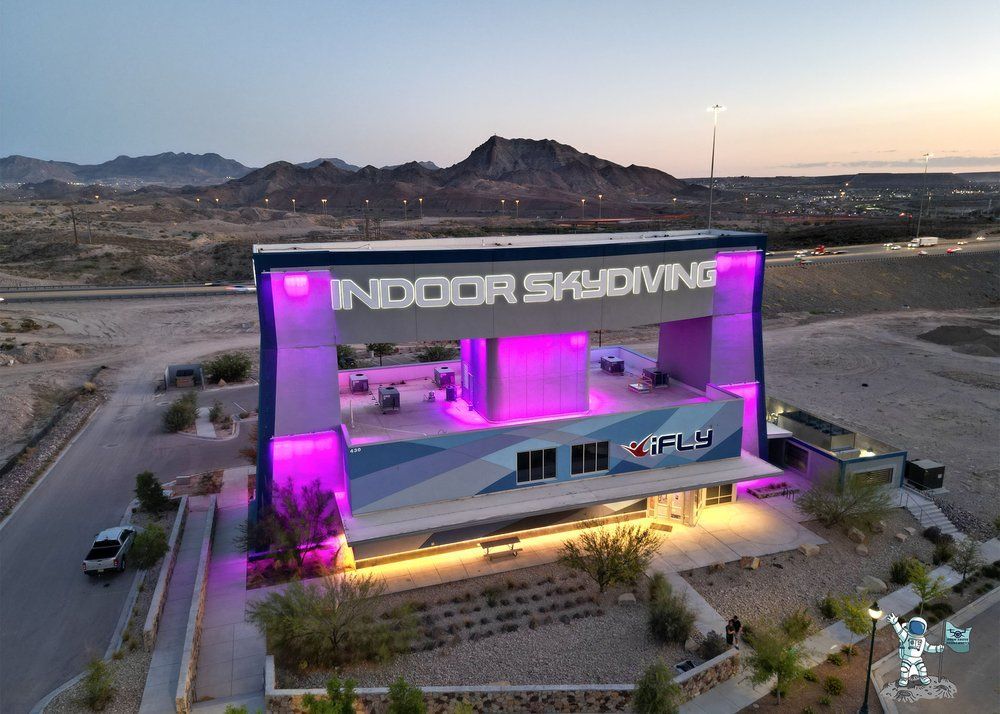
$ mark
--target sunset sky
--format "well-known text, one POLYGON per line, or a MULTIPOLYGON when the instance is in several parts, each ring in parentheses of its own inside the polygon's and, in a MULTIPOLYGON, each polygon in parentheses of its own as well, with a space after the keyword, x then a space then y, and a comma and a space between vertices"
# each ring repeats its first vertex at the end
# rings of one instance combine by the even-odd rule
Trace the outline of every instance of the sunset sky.
POLYGON ((623 164, 646 164, 682 177, 707 176, 711 134, 710 104, 720 102, 729 108, 721 115, 716 175, 828 174, 860 171, 919 170, 921 154, 933 151, 932 170, 966 171, 1000 170, 1000 1, 814 2, 366 2, 103 2, 4 0, 0 6, 0 153, 88 163, 164 151, 216 152, 256 167, 271 161, 338 157, 356 164, 431 160, 443 167, 459 161, 490 135, 555 139, 623 164))

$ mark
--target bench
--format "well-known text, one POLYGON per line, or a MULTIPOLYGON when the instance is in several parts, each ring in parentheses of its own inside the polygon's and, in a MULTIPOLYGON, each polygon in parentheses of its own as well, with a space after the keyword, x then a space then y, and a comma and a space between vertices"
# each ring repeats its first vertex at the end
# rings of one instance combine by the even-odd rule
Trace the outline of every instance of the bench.
POLYGON ((484 551, 484 557, 491 562, 508 558, 516 557, 523 548, 520 545, 520 539, 514 535, 509 537, 480 542, 479 545, 484 551))

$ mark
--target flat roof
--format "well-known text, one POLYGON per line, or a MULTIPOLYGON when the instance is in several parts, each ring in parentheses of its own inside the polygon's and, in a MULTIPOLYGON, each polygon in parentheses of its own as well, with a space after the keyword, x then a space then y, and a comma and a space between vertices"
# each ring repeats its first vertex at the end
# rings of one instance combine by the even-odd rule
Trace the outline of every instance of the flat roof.
POLYGON ((683 231, 607 232, 589 233, 520 235, 512 236, 448 237, 420 239, 396 239, 372 241, 346 241, 311 243, 256 244, 253 248, 253 253, 286 253, 323 251, 330 252, 350 252, 362 250, 383 251, 409 251, 455 249, 491 249, 499 247, 522 247, 588 245, 607 243, 641 243, 661 241, 681 241, 732 236, 759 236, 763 234, 750 232, 711 230, 687 230, 683 231))
POLYGON ((663 494, 781 474, 782 470, 744 451, 740 457, 693 463, 686 465, 540 484, 522 488, 348 516, 343 521, 348 543, 361 543, 414 534, 447 530, 605 503, 619 502, 663 494))

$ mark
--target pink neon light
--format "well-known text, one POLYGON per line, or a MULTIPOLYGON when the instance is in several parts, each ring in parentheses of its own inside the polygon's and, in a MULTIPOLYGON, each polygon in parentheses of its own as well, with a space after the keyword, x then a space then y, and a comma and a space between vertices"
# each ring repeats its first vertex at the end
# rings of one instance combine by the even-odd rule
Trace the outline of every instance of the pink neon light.
POLYGON ((755 382, 747 382, 743 383, 719 385, 717 386, 742 398, 744 406, 743 411, 743 436, 741 445, 743 449, 758 456, 759 445, 758 440, 759 431, 758 416, 759 383, 755 382))
POLYGON ((309 278, 307 274, 301 273, 285 273, 283 277, 283 286, 286 293, 289 297, 298 298, 306 296, 309 291, 309 278))
POLYGON ((318 480, 324 490, 332 491, 342 515, 350 514, 347 490, 344 453, 341 434, 334 431, 276 437, 271 441, 272 467, 272 477, 275 488, 290 485, 297 487, 318 480))

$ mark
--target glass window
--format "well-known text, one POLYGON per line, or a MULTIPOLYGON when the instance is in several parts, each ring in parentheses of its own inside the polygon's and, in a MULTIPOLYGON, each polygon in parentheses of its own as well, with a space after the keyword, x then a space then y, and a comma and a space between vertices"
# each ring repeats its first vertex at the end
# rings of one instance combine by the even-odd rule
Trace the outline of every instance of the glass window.
POLYGON ((601 441, 575 445, 572 448, 571 474, 576 475, 592 473, 607 470, 609 466, 609 442, 601 441))
POLYGON ((732 484, 725 484, 725 485, 705 487, 705 498, 704 505, 708 506, 731 502, 734 500, 734 488, 732 484))
POLYGON ((551 448, 517 453, 516 483, 520 484, 556 478, 556 448, 551 448))

